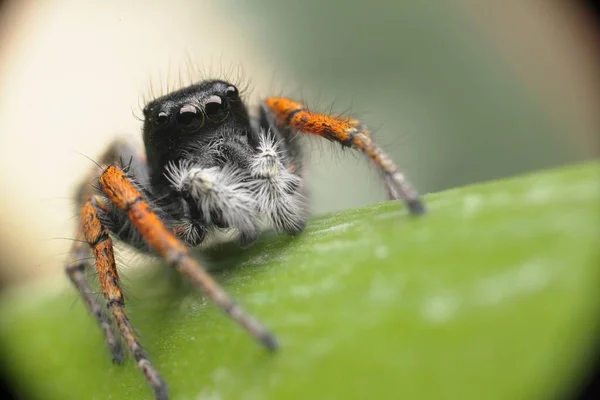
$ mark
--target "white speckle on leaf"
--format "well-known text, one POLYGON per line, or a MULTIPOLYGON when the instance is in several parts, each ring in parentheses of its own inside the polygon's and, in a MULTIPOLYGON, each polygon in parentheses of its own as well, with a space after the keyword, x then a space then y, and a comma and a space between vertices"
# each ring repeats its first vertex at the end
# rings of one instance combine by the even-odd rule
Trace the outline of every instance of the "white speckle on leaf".
POLYGON ((353 224, 351 223, 343 223, 331 226, 321 229, 319 229, 307 232, 307 235, 319 235, 330 232, 344 232, 348 230, 353 224))
POLYGON ((241 266, 245 266, 264 265, 269 259, 269 253, 263 252, 262 254, 252 257, 247 260, 246 260, 239 265, 241 266))
POLYGON ((369 245, 370 241, 363 238, 362 240, 351 240, 344 238, 345 239, 327 241, 323 242, 315 242, 309 246, 310 250, 314 251, 318 253, 326 254, 330 254, 333 252, 342 252, 347 250, 350 248, 364 247, 369 245))
POLYGON ((481 196, 477 195, 468 195, 464 197, 463 212, 465 216, 471 216, 476 214, 479 210, 483 202, 481 196))
POLYGON ((271 293, 263 292, 255 292, 250 295, 247 295, 246 300, 249 304, 250 303, 257 305, 265 305, 272 304, 277 301, 277 297, 271 293))
POLYGON ((483 280, 475 288, 475 292, 476 302, 486 305, 495 305, 503 301, 523 293, 530 293, 541 289, 547 285, 551 278, 553 263, 548 260, 531 260, 523 263, 517 268, 483 280))
POLYGON ((550 278, 549 270, 544 267, 551 267, 550 263, 544 262, 534 262, 523 264, 518 273, 517 278, 520 287, 527 290, 537 290, 545 286, 549 282, 550 278))
POLYGON ((339 284, 338 280, 336 276, 329 276, 318 284, 319 290, 323 292, 330 292, 338 288, 339 284))
POLYGON ((212 381, 216 384, 221 383, 231 378, 232 376, 229 370, 223 367, 219 367, 213 371, 211 375, 212 381))
POLYGON ((374 216, 373 219, 379 220, 383 220, 397 218, 408 214, 408 212, 404 209, 401 210, 382 213, 374 216))
POLYGON ((219 392, 215 390, 211 390, 210 388, 204 388, 200 394, 198 395, 197 400, 221 400, 222 398, 221 394, 219 392))
POLYGON ((526 201, 530 203, 539 204, 548 202, 553 196, 554 198, 554 193, 555 189, 551 187, 543 186, 535 186, 529 190, 526 195, 526 201))
POLYGON ((458 309, 459 305, 459 300, 452 296, 447 295, 433 297, 427 300, 423 306, 422 313, 425 319, 434 324, 443 324, 452 318, 458 309))
POLYGON ((294 286, 290 288, 290 293, 292 296, 304 299, 312 297, 313 291, 312 287, 308 286, 294 286))
POLYGON ((376 247, 375 252, 375 256, 379 259, 384 259, 388 258, 389 254, 389 249, 384 245, 380 245, 376 247))
POLYGON ((475 290, 476 291, 475 295, 477 299, 477 302, 486 305, 496 305, 502 301, 506 294, 501 285, 495 284, 489 280, 485 280, 485 281, 478 284, 475 290))

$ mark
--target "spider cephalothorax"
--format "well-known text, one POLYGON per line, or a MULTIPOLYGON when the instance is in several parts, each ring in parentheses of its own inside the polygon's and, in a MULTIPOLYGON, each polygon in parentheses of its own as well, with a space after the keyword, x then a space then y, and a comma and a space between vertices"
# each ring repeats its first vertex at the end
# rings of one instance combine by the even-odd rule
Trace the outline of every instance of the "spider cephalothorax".
POLYGON ((126 141, 112 143, 100 161, 106 166, 100 173, 93 172, 99 187, 83 185, 78 192, 81 219, 74 244, 66 270, 100 324, 115 361, 120 362, 123 356, 121 337, 144 373, 158 399, 168 399, 167 386, 144 352, 127 317, 113 250, 112 236, 140 250, 160 257, 192 281, 219 307, 268 348, 274 350, 277 346, 275 339, 261 324, 246 314, 189 254, 189 247, 199 245, 210 231, 224 229, 238 231, 240 244, 249 245, 259 237, 261 224, 266 222, 280 233, 297 234, 303 230, 309 216, 303 177, 302 154, 297 132, 320 136, 365 153, 381 171, 391 197, 404 200, 411 214, 422 214, 425 209, 417 193, 393 162, 373 141, 368 130, 356 119, 314 113, 298 102, 285 98, 268 98, 261 104, 257 119, 251 119, 235 85, 219 80, 210 80, 189 86, 151 101, 144 109, 143 137, 146 151, 144 155, 126 141), (89 247, 93 251, 100 283, 110 314, 106 314, 93 295, 84 274, 89 247))

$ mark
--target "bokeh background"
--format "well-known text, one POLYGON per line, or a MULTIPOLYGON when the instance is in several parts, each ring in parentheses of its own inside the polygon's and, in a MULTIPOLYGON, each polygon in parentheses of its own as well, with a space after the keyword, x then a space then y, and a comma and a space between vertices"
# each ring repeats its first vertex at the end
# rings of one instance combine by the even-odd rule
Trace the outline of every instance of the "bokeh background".
MULTIPOLYGON (((247 99, 255 105, 262 96, 285 94, 306 101, 312 108, 353 113, 376 131, 376 137, 424 193, 587 159, 599 154, 600 96, 598 37, 590 18, 577 2, 551 2, 540 0, 506 0, 500 3, 471 0, 423 1, 418 0, 322 1, 283 2, 274 0, 205 2, 185 0, 150 2, 141 0, 119 1, 16 0, 3 2, 0 11, 0 249, 2 256, 0 279, 7 285, 56 276, 52 282, 64 282, 61 265, 68 247, 73 228, 76 211, 71 197, 74 187, 92 163, 109 141, 122 134, 140 138, 140 110, 152 87, 155 92, 179 85, 177 81, 223 75, 251 84, 247 99)), ((309 145, 313 211, 318 214, 383 200, 385 195, 376 174, 364 159, 330 145, 312 141, 309 145)))

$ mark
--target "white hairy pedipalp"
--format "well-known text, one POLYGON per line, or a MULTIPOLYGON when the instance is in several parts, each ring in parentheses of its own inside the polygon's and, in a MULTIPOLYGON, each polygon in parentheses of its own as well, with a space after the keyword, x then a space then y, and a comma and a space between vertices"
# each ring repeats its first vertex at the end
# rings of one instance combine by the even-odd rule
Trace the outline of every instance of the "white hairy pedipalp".
POLYGON ((179 192, 187 192, 197 205, 208 225, 214 225, 213 214, 221 215, 223 221, 228 227, 236 228, 243 234, 255 235, 258 230, 258 209, 252 188, 252 183, 248 181, 249 175, 243 171, 231 165, 226 165, 222 168, 218 167, 202 168, 195 165, 189 161, 183 160, 178 163, 171 163, 167 166, 165 176, 179 192))
POLYGON ((255 187, 258 210, 264 215, 278 232, 284 232, 294 234, 302 231, 306 223, 308 211, 305 198, 301 192, 302 180, 301 176, 290 171, 288 167, 290 163, 285 158, 279 144, 270 132, 260 131, 258 151, 251 164, 250 172, 256 183, 255 187))

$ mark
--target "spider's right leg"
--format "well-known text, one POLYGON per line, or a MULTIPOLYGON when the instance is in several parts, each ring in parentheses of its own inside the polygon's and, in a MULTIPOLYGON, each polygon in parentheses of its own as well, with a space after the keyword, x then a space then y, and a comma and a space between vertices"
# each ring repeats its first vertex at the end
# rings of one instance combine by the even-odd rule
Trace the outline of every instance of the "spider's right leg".
POLYGON ((95 197, 93 197, 83 205, 81 213, 81 221, 85 238, 87 242, 93 251, 96 262, 96 267, 102 292, 118 328, 137 364, 144 374, 153 389, 156 399, 161 400, 168 400, 168 387, 150 361, 145 351, 139 342, 124 309, 125 303, 116 266, 112 240, 106 227, 101 223, 98 212, 100 210, 106 210, 107 205, 103 203, 95 197))
MULTIPOLYGON (((112 320, 105 310, 105 306, 100 304, 87 279, 86 272, 89 268, 88 258, 90 254, 89 246, 86 242, 82 225, 78 224, 75 237, 65 268, 66 273, 77 289, 92 315, 95 317, 103 332, 114 363, 121 363, 124 355, 121 340, 114 328, 112 320)), ((135 146, 127 142, 119 140, 112 143, 99 160, 105 165, 121 158, 130 163, 133 168, 143 171, 143 168, 136 168, 144 163, 135 146)), ((101 170, 92 169, 77 192, 77 203, 78 211, 94 194, 94 189, 91 183, 99 177, 101 170)))
POLYGON ((68 276, 77 289, 92 315, 95 317, 103 332, 112 357, 113 361, 118 364, 122 362, 124 354, 122 344, 112 325, 112 321, 105 311, 105 307, 101 306, 96 297, 89 283, 86 274, 86 270, 90 267, 87 259, 89 255, 89 247, 86 242, 83 232, 79 231, 71 249, 65 270, 68 276))

